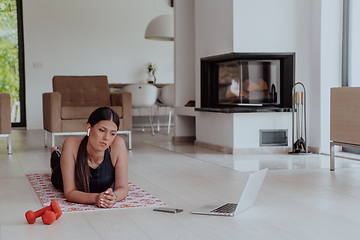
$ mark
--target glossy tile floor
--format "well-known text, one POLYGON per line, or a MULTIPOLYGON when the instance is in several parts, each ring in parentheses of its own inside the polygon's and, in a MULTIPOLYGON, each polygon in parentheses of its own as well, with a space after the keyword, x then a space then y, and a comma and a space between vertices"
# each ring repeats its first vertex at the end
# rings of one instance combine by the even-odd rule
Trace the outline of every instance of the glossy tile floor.
MULTIPOLYGON (((181 154, 201 160, 241 172, 256 171, 267 168, 270 170, 285 170, 308 169, 329 169, 330 166, 329 155, 318 154, 302 155, 290 154, 292 155, 284 154, 259 154, 243 155, 239 154, 235 155, 227 154, 187 144, 186 143, 174 145, 169 139, 158 139, 156 140, 144 140, 145 143, 165 149, 181 154)), ((336 155, 341 158, 336 158, 336 168, 343 168, 360 167, 360 162, 352 160, 360 160, 360 155, 342 152, 337 152, 336 155)))
MULTIPOLYGON (((323 155, 296 156, 292 155, 229 155, 187 145, 172 145, 169 136, 157 133, 154 137, 148 132, 143 133, 133 132, 133 148, 129 153, 129 180, 167 203, 169 207, 183 208, 184 212, 177 214, 155 212, 150 208, 122 209, 85 212, 64 213, 61 218, 48 227, 39 220, 30 226, 23 217, 27 210, 36 210, 42 207, 40 202, 26 178, 26 173, 40 173, 49 172, 49 149, 43 147, 43 130, 12 130, 13 155, 7 156, 6 139, 0 137, 0 173, 0 239, 180 239, 359 239, 360 233, 360 181, 360 161, 353 161, 359 157, 353 154, 344 154, 345 158, 336 158, 336 172, 329 172, 329 156, 323 155), (254 206, 235 217, 225 217, 192 215, 191 210, 213 201, 238 201, 250 173, 265 168, 270 168, 254 206)), ((64 138, 56 137, 57 145, 61 145, 64 138)))

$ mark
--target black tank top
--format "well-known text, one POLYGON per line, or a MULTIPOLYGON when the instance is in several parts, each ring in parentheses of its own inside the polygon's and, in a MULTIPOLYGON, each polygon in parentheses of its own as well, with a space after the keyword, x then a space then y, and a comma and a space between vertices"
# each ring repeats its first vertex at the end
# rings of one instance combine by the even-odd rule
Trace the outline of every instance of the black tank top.
POLYGON ((90 193, 99 193, 105 191, 110 187, 114 190, 115 172, 115 168, 112 163, 111 158, 110 151, 106 148, 104 155, 104 159, 102 163, 95 169, 89 167, 90 169, 90 179, 89 183, 90 193))

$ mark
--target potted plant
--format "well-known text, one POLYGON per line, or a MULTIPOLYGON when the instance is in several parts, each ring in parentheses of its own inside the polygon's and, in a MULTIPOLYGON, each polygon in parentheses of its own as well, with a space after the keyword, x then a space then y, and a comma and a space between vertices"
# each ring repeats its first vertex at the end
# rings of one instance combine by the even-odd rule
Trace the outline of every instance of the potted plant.
POLYGON ((146 66, 148 74, 148 78, 147 79, 148 83, 155 83, 156 81, 155 73, 157 68, 157 67, 154 63, 148 62, 146 66))

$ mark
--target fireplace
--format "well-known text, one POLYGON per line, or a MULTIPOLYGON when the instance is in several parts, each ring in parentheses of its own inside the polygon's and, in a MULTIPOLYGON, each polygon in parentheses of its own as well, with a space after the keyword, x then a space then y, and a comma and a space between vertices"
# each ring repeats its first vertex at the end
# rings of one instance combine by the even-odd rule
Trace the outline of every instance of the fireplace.
POLYGON ((240 112, 245 111, 290 111, 292 104, 292 88, 294 84, 295 60, 295 53, 230 53, 226 54, 208 57, 201 59, 201 108, 195 110, 202 111, 240 112))

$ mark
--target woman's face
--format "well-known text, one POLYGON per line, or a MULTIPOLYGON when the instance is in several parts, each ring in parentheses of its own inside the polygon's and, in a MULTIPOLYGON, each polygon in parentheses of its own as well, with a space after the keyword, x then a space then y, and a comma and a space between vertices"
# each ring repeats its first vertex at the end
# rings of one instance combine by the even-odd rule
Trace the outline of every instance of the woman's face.
POLYGON ((90 143, 93 148, 99 150, 99 151, 103 151, 109 147, 111 145, 115 138, 117 131, 117 125, 112 121, 108 120, 104 120, 99 122, 92 127, 91 127, 89 123, 88 127, 90 127, 89 138, 88 142, 90 143))

